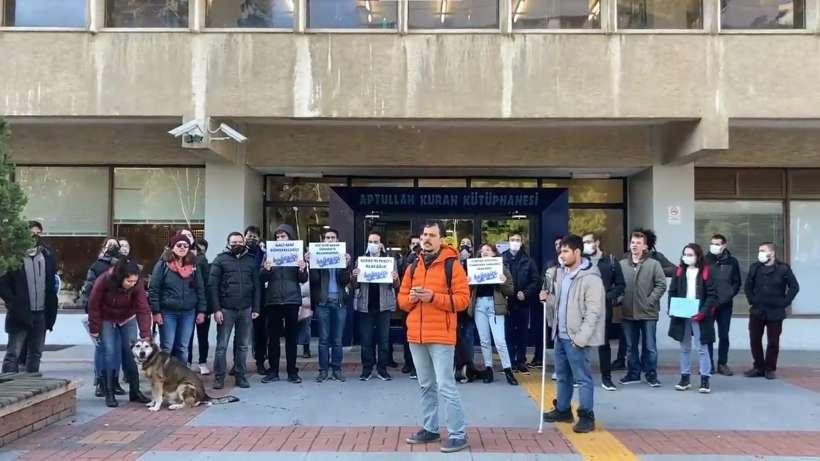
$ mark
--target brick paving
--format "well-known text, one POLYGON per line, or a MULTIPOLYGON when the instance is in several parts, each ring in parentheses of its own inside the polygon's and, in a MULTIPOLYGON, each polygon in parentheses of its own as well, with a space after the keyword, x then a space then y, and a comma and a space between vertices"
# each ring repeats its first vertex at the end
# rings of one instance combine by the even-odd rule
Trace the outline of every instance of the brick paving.
POLYGON ((731 431, 658 431, 641 430, 637 431, 609 431, 637 455, 744 455, 757 457, 764 456, 820 456, 820 432, 731 431))

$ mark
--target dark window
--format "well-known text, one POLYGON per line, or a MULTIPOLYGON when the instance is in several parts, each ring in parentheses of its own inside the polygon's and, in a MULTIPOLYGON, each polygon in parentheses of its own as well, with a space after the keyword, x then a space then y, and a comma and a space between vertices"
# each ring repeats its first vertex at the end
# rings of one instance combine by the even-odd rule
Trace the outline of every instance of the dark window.
POLYGON ((114 28, 188 28, 188 0, 106 0, 106 26, 114 28))
POLYGON ((313 29, 397 29, 398 5, 398 0, 307 0, 307 27, 313 29))
POLYGON ((721 0, 721 29, 801 29, 805 27, 805 0, 721 0))
POLYGON ((617 0, 618 27, 622 29, 703 29, 703 7, 702 0, 617 0))
POLYGON ((409 1, 408 6, 408 28, 413 29, 495 29, 499 27, 499 0, 442 0, 440 1, 409 1))
POLYGON ((293 27, 294 0, 213 0, 208 2, 207 27, 216 28, 285 28, 289 29, 293 27))

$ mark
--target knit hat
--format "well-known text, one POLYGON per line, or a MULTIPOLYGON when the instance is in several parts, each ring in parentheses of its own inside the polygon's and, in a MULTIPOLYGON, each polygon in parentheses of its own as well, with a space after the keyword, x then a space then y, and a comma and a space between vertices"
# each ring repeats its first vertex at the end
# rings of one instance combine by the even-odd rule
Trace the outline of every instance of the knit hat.
POLYGON ((178 242, 183 242, 189 245, 190 247, 190 242, 186 236, 180 233, 177 233, 169 239, 168 246, 169 248, 173 248, 178 242))

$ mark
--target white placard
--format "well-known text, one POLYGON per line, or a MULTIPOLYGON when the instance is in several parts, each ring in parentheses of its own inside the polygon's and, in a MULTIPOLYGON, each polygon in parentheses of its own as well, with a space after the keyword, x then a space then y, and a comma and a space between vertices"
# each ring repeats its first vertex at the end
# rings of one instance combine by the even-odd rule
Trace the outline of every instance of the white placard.
POLYGON ((346 244, 343 242, 324 243, 326 242, 317 243, 309 243, 310 263, 311 269, 343 269, 347 266, 346 255, 346 244))
POLYGON ((303 241, 299 240, 286 240, 282 241, 267 241, 266 248, 267 258, 274 266, 281 267, 293 267, 298 265, 298 261, 303 258, 303 241))
POLYGON ((490 258, 471 258, 467 260, 467 271, 470 285, 491 284, 501 284, 500 276, 503 274, 503 258, 499 257, 492 257, 490 258))
POLYGON ((394 269, 395 260, 390 257, 358 257, 357 267, 359 271, 357 281, 360 283, 393 283, 392 273, 394 269))

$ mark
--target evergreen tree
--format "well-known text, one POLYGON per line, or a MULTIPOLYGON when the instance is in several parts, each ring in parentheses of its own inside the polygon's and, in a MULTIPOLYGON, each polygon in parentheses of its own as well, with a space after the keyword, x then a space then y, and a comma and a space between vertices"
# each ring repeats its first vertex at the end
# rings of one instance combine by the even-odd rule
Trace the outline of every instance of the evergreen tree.
POLYGON ((11 181, 16 167, 10 161, 6 143, 9 133, 7 122, 0 117, 0 275, 18 268, 21 264, 27 250, 33 246, 27 223, 21 216, 26 203, 26 198, 19 185, 11 181))

